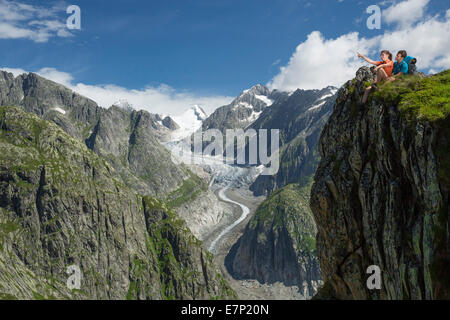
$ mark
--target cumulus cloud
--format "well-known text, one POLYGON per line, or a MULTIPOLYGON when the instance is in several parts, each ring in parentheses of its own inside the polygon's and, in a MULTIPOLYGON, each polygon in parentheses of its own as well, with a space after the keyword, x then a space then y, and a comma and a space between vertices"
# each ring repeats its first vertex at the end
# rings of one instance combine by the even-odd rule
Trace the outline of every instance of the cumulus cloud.
POLYGON ((59 71, 57 69, 53 68, 42 68, 36 73, 38 74, 45 78, 53 81, 68 87, 73 88, 73 86, 72 82, 74 78, 73 77, 70 73, 59 71))
POLYGON ((98 85, 96 86, 79 83, 71 87, 73 90, 96 101, 103 106, 110 106, 119 100, 125 100, 132 104, 137 109, 143 109, 153 113, 157 113, 167 115, 178 115, 184 112, 185 110, 194 105, 200 105, 208 114, 213 112, 216 108, 230 103, 233 99, 232 97, 220 96, 199 96, 186 91, 180 92, 169 86, 163 84, 156 87, 148 86, 139 90, 134 89, 130 90, 116 85, 98 85))
POLYGON ((354 75, 354 71, 360 63, 356 55, 355 48, 368 49, 365 39, 359 39, 359 33, 352 33, 344 35, 336 39, 326 40, 319 31, 314 31, 308 36, 306 41, 300 44, 291 58, 287 66, 281 67, 280 72, 269 84, 270 87, 287 91, 292 91, 298 88, 307 89, 321 88, 330 85, 338 86, 354 75))
POLYGON ((73 35, 66 27, 64 18, 65 8, 61 4, 51 7, 43 7, 34 5, 24 4, 16 1, 4 0, 0 0, 0 39, 28 39, 39 43, 46 42, 53 37, 69 37, 73 35))
POLYGON ((425 21, 418 23, 414 27, 387 33, 377 38, 378 48, 390 48, 395 54, 398 50, 405 49, 412 55, 418 58, 419 63, 418 66, 425 69, 432 68, 440 70, 450 68, 450 62, 448 53, 450 50, 450 40, 449 36, 450 30, 450 16, 441 20, 436 16, 425 21))
POLYGON ((24 70, 19 68, 11 68, 7 67, 4 67, 0 68, 0 70, 1 70, 11 73, 16 77, 24 73, 28 73, 24 70))
MULTIPOLYGON (((233 99, 233 97, 222 96, 218 95, 208 96, 201 96, 185 91, 179 91, 169 86, 164 84, 157 86, 148 86, 142 89, 129 89, 112 84, 100 85, 89 85, 81 83, 74 83, 74 77, 69 73, 63 72, 53 68, 44 68, 35 72, 43 77, 66 86, 74 91, 95 101, 101 106, 106 108, 121 100, 126 100, 138 110, 146 110, 152 113, 156 113, 166 115, 180 115, 189 108, 194 105, 200 105, 208 114, 213 112, 216 108, 230 103, 233 99)), ((0 69, 12 73, 17 76, 28 72, 22 69, 5 67, 0 69)))
POLYGON ((356 52, 359 51, 376 59, 379 55, 380 50, 387 49, 395 54, 398 50, 405 49, 418 59, 418 67, 422 70, 432 69, 434 72, 450 68, 450 59, 448 53, 450 49, 450 9, 440 15, 425 17, 426 7, 430 0, 409 0, 391 5, 385 12, 394 12, 389 21, 397 26, 392 30, 386 30, 384 34, 368 38, 361 37, 358 33, 354 32, 346 34, 334 39, 327 39, 318 31, 312 32, 303 43, 299 44, 286 66, 281 67, 279 73, 267 84, 270 88, 288 91, 292 91, 298 88, 307 89, 319 89, 329 85, 340 86, 347 80, 352 78, 355 72, 364 62, 356 58, 356 52), (412 18, 392 18, 396 16, 403 16, 401 9, 416 10, 412 18))
POLYGON ((397 23, 400 28, 406 28, 419 21, 424 15, 426 7, 431 0, 407 0, 391 6, 383 11, 383 20, 389 24, 397 23))

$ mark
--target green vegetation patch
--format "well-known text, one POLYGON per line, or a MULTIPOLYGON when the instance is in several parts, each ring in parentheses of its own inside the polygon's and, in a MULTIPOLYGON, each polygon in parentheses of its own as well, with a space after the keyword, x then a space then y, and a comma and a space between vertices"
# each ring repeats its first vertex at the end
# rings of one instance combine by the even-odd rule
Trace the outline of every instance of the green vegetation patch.
POLYGON ((398 105, 400 110, 411 119, 421 119, 433 121, 447 118, 450 113, 450 70, 446 70, 434 76, 423 78, 419 76, 405 76, 401 77, 396 81, 380 85, 379 90, 375 92, 373 98, 377 100, 393 104, 398 105))
MULTIPOLYGON (((315 226, 313 217, 309 207, 310 192, 312 184, 312 180, 310 177, 299 184, 290 184, 270 195, 258 208, 254 216, 249 223, 249 227, 253 229, 267 230, 269 228, 273 229, 286 228, 299 250, 308 253, 313 253, 316 249, 315 226)), ((263 234, 260 234, 260 240, 265 241, 263 234)))
POLYGON ((202 179, 187 169, 187 171, 189 174, 189 178, 183 181, 181 187, 174 191, 169 194, 168 199, 168 205, 172 208, 176 208, 186 203, 194 200, 203 192, 207 191, 208 187, 207 183, 202 179))
POLYGON ((417 76, 403 76, 399 80, 389 83, 385 83, 381 85, 378 91, 374 94, 373 99, 396 105, 410 123, 413 124, 417 121, 429 121, 438 129, 437 138, 437 144, 435 148, 439 164, 438 175, 440 182, 450 188, 450 69, 433 76, 424 78, 417 76))

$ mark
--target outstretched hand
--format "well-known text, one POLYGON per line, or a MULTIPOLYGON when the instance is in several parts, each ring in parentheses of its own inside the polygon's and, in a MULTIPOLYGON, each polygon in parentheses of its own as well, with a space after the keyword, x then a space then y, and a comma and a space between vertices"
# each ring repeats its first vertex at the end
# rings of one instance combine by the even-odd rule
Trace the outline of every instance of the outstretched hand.
POLYGON ((363 58, 363 55, 361 53, 357 52, 357 54, 359 58, 363 58))

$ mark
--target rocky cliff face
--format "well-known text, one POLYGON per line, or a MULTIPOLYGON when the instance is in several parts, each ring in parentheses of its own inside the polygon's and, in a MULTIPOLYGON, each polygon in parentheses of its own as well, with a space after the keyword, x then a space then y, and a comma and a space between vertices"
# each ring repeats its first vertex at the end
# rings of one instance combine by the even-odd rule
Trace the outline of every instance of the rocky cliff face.
POLYGON ((330 87, 320 90, 298 90, 290 95, 276 101, 269 107, 265 109, 257 120, 247 128, 256 129, 280 129, 280 170, 275 176, 259 176, 251 186, 251 190, 257 195, 268 194, 268 199, 261 205, 247 226, 242 237, 235 245, 227 257, 227 267, 233 276, 243 279, 256 279, 263 283, 281 282, 289 286, 298 286, 301 293, 306 297, 312 297, 321 285, 321 277, 315 244, 316 228, 309 207, 309 193, 308 180, 316 170, 319 161, 317 146, 320 133, 329 117, 336 97, 336 88, 330 87), (299 188, 299 182, 303 187, 299 188))
MULTIPOLYGON (((42 118, 54 122, 70 135, 83 142, 92 150, 109 161, 120 174, 127 185, 141 194, 154 196, 162 198, 168 193, 180 187, 184 179, 189 177, 185 167, 172 164, 170 153, 159 142, 162 137, 169 134, 171 129, 166 127, 158 115, 151 114, 145 111, 135 111, 129 107, 112 106, 108 109, 100 107, 93 101, 78 94, 63 86, 32 73, 22 75, 15 77, 10 73, 0 71, 0 105, 10 105, 17 106, 42 118)), ((166 121, 169 126, 174 124, 166 121)))
POLYGON ((95 102, 89 99, 75 93, 71 90, 63 86, 41 77, 33 73, 25 74, 15 77, 11 74, 0 70, 0 106, 8 105, 19 106, 24 110, 35 114, 42 118, 53 120, 71 135, 79 139, 84 138, 83 129, 92 125, 96 122, 100 109, 95 102))
POLYGON ((165 118, 161 120, 161 123, 166 127, 172 131, 180 129, 180 127, 170 116, 166 116, 165 118))
POLYGON ((233 298, 235 294, 225 282, 213 262, 213 258, 175 215, 163 202, 153 198, 140 196, 128 187, 110 164, 87 148, 84 144, 68 135, 56 125, 13 107, 0 107, 0 297, 12 299, 68 298, 93 299, 188 299, 233 298), (65 270, 73 264, 81 268, 81 290, 69 290, 66 284, 68 277, 65 270))
MULTIPOLYGON (((44 119, 52 121, 73 137, 77 139, 98 155, 110 163, 127 187, 142 195, 155 197, 164 201, 184 219, 195 235, 202 238, 222 217, 225 210, 213 193, 208 190, 209 175, 198 178, 198 172, 194 173, 183 164, 173 164, 170 153, 160 142, 166 140, 173 132, 179 128, 173 119, 144 111, 137 111, 125 100, 119 101, 107 109, 100 107, 93 101, 77 94, 63 86, 32 73, 15 77, 10 73, 0 71, 0 105, 15 105, 44 119)), ((207 118, 200 106, 194 106, 188 113, 185 126, 198 126, 197 122, 207 118)))
POLYGON ((106 110, 101 108, 100 116, 86 138, 85 142, 88 147, 99 155, 108 160, 121 175, 126 184, 141 194, 155 196, 164 200, 167 194, 181 186, 184 180, 190 177, 183 165, 177 166, 171 160, 171 154, 160 144, 160 135, 164 135, 167 129, 160 124, 157 116, 144 111, 125 110, 114 106, 106 110))
POLYGON ((261 204, 247 226, 243 235, 232 249, 226 259, 226 265, 230 273, 238 279, 256 279, 263 283, 270 283, 281 282, 288 286, 298 286, 301 293, 306 297, 311 297, 316 293, 321 283, 321 274, 316 249, 316 229, 312 214, 308 206, 309 195, 311 184, 301 187, 296 184, 287 186, 275 192, 261 204))
POLYGON ((259 84, 243 92, 228 105, 221 107, 216 110, 203 122, 202 127, 203 131, 210 129, 218 129, 225 135, 227 129, 241 129, 245 128, 257 119, 266 108, 270 106, 276 101, 280 101, 287 98, 288 94, 284 92, 272 91, 262 85, 259 84))
POLYGON ((450 130, 449 106, 450 78, 449 71, 430 78, 407 77, 391 84, 381 85, 366 107, 357 107, 371 74, 367 68, 361 68, 354 79, 340 89, 334 110, 320 137, 319 149, 322 159, 316 174, 311 196, 311 206, 318 228, 317 247, 325 284, 318 297, 345 299, 432 299, 449 298, 450 283, 448 273, 450 265, 449 256, 449 222, 450 130), (382 283, 381 290, 368 290, 366 268, 375 264, 381 268, 382 283))
POLYGON ((285 100, 280 100, 273 104, 270 108, 266 108, 259 118, 249 127, 256 130, 261 129, 276 129, 280 130, 280 168, 277 174, 270 176, 259 176, 251 186, 251 190, 257 195, 268 194, 291 183, 298 183, 302 177, 308 177, 314 174, 318 164, 319 160, 317 149, 318 140, 321 132, 331 114, 332 108, 336 97, 335 94, 337 89, 333 87, 328 87, 321 90, 298 90, 293 93, 285 100))

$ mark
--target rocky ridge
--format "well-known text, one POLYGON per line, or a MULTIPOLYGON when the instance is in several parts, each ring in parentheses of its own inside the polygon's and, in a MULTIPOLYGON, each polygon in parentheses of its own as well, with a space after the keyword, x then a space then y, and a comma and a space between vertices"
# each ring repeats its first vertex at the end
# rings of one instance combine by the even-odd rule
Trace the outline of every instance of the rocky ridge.
POLYGON ((113 166, 90 150, 80 141, 70 136, 53 123, 14 107, 0 107, 0 294, 3 299, 71 299, 189 299, 234 298, 235 294, 223 279, 213 262, 213 257, 191 233, 185 225, 165 203, 152 197, 139 195, 125 184, 113 166), (67 268, 72 265, 79 266, 82 276, 80 289, 69 290, 66 284, 68 277, 67 268))
POLYGON ((308 205, 311 182, 305 185, 292 184, 274 192, 260 205, 248 224, 243 235, 231 250, 226 259, 226 266, 230 273, 237 279, 255 279, 262 283, 272 284, 280 281, 286 286, 290 287, 297 286, 304 297, 309 298, 316 294, 321 284, 321 274, 316 249, 316 230, 315 223, 308 205))
POLYGON ((317 297, 322 298, 353 299, 448 299, 450 284, 448 275, 450 238, 449 234, 450 196, 449 192, 450 134, 449 110, 450 74, 448 70, 436 76, 425 78, 408 76, 389 84, 381 85, 365 107, 361 108, 358 104, 365 89, 373 78, 368 68, 361 68, 354 79, 345 84, 339 91, 333 113, 323 131, 319 143, 319 150, 322 159, 317 170, 311 194, 311 206, 318 229, 317 243, 318 253, 325 285, 317 297), (381 268, 382 283, 381 290, 369 290, 366 284, 367 277, 366 270, 372 264, 381 268))

